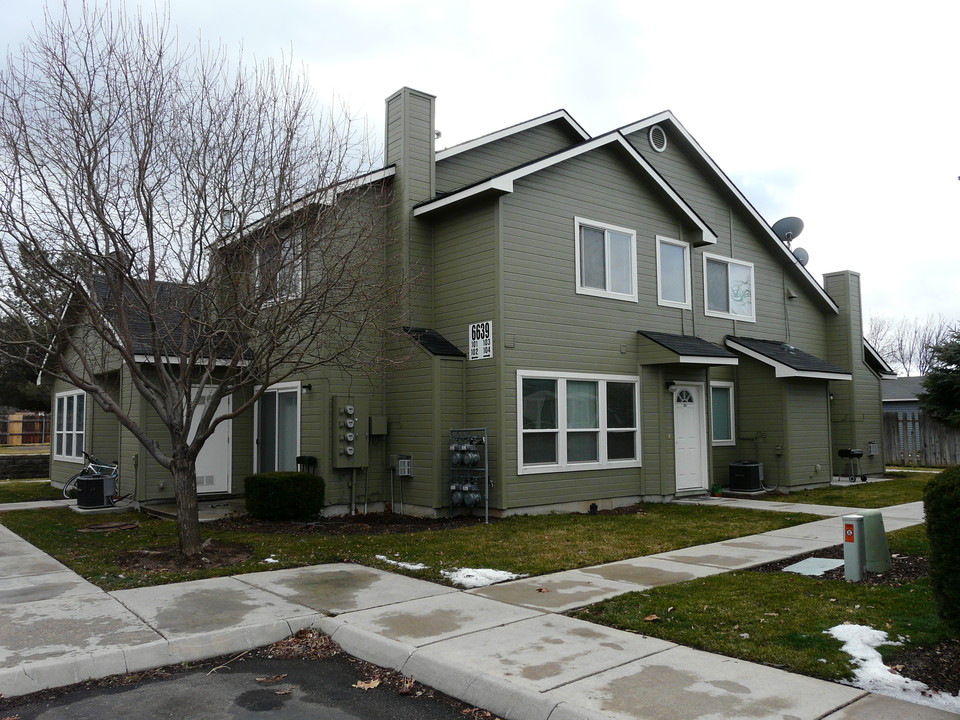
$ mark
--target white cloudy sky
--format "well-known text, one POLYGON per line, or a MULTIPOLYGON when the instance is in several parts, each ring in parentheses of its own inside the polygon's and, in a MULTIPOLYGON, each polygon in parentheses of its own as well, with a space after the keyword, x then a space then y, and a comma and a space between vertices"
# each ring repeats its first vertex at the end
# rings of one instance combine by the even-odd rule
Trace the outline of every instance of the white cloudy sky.
MULTIPOLYGON (((343 98, 354 114, 367 116, 373 133, 381 134, 384 98, 404 84, 436 95, 439 148, 560 108, 566 109, 593 135, 670 108, 771 223, 786 215, 801 216, 807 229, 795 244, 808 249, 812 274, 852 268, 862 273, 865 315, 917 316, 939 314, 960 321, 960 91, 960 3, 951 0, 755 2, 744 0, 450 0, 170 0, 171 19, 185 39, 202 35, 260 58, 290 55, 306 64, 321 99, 343 98)), ((40 1, 0 0, 0 47, 19 45, 43 15, 40 1)))

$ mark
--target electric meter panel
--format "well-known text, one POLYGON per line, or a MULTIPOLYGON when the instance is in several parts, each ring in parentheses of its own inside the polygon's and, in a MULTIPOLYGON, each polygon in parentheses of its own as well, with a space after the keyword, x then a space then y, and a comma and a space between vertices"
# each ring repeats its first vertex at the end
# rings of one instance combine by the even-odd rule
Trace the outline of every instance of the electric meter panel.
POLYGON ((333 468, 362 468, 368 466, 369 450, 369 423, 368 400, 361 396, 332 396, 333 420, 332 424, 333 436, 333 468))

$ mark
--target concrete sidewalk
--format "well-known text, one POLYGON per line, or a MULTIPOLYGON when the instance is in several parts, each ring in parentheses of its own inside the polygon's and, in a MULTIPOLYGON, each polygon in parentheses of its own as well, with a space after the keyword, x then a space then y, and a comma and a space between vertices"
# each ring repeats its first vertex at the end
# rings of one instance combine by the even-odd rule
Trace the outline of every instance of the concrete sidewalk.
MULTIPOLYGON (((448 694, 512 720, 568 720, 574 718, 780 718, 846 720, 853 718, 931 720, 958 716, 844 686, 608 628, 556 614, 619 594, 757 565, 838 544, 841 529, 835 517, 787 529, 598 566, 530 578, 465 592, 359 565, 337 564, 264 572, 107 593, 89 583, 0 525, 0 693, 13 696, 93 678, 239 652, 277 641, 302 628, 318 626, 352 655, 402 672, 448 694)), ((883 509, 887 530, 923 522, 920 502, 883 509)), ((762 509, 808 510, 794 503, 763 503, 762 509)), ((749 507, 748 502, 719 498, 703 502, 749 507)))

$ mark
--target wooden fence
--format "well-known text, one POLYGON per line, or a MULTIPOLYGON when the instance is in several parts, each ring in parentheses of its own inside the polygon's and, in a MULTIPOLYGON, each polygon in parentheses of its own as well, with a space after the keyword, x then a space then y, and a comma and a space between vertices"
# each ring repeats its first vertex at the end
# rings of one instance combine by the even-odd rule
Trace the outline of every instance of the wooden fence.
POLYGON ((886 464, 930 466, 939 467, 960 464, 960 431, 946 426, 921 412, 887 412, 883 413, 884 437, 884 460, 886 464))
POLYGON ((50 443, 50 418, 48 413, 36 413, 20 412, 6 415, 0 415, 0 445, 25 445, 50 443))

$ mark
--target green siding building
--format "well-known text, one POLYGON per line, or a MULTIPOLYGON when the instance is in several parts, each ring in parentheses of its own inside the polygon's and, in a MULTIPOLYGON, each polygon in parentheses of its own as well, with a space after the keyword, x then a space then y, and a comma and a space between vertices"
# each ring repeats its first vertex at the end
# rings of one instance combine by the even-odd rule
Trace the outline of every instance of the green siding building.
MULTIPOLYGON (((859 276, 851 271, 828 274, 821 286, 670 111, 591 138, 565 111, 556 111, 447 149, 435 150, 434 97, 405 87, 386 101, 385 167, 366 181, 385 185, 393 195, 383 229, 394 237, 388 272, 416 279, 408 296, 406 335, 387 341, 397 369, 383 377, 322 373, 291 379, 270 391, 253 411, 224 424, 197 490, 210 498, 239 493, 244 476, 259 469, 310 466, 327 479, 328 514, 366 507, 429 515, 488 510, 497 515, 609 507, 707 493, 714 485, 727 486, 731 462, 762 469, 763 486, 787 491, 824 484, 846 468, 838 449, 862 448, 864 473, 882 473, 880 378, 891 370, 862 338, 859 276), (451 448, 451 430, 467 429, 485 442, 451 448), (481 460, 472 465, 462 459, 476 450, 481 460)), ((122 490, 144 504, 171 497, 170 482, 127 431, 87 403, 81 423, 92 452, 120 458, 122 490)), ((52 478, 62 481, 76 470, 76 459, 55 439, 52 478)), ((113 369, 117 394, 134 408, 138 402, 120 365, 113 369)), ((57 407, 77 409, 76 390, 56 386, 57 407)), ((57 419, 58 438, 66 439, 66 424, 57 419)))

